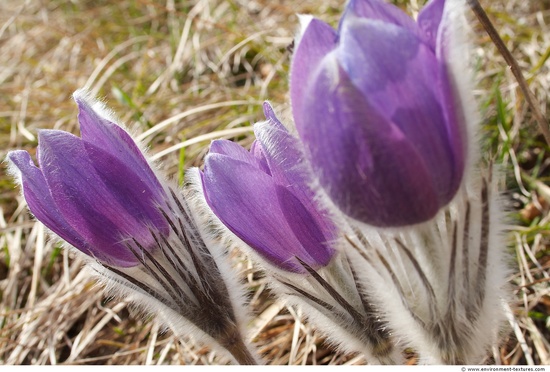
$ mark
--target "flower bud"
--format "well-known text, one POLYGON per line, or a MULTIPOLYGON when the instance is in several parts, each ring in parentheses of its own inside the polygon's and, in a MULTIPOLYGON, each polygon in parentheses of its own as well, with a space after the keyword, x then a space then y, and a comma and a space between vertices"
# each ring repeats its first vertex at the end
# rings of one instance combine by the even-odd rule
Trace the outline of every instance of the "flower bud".
POLYGON ((291 74, 291 98, 296 126, 321 185, 338 208, 354 219, 379 227, 396 227, 419 223, 429 220, 454 197, 462 181, 466 159, 466 131, 459 97, 447 61, 448 49, 452 47, 444 14, 445 0, 433 0, 420 12, 417 23, 396 7, 378 0, 351 0, 348 4, 337 31, 315 18, 307 23, 295 51, 291 74))
POLYGON ((335 252, 330 245, 336 234, 336 229, 330 219, 321 212, 315 204, 313 191, 309 187, 309 178, 303 168, 303 154, 298 140, 292 136, 288 132, 275 116, 270 106, 266 104, 264 108, 268 121, 254 125, 257 138, 249 152, 237 144, 226 140, 214 141, 206 158, 202 178, 204 191, 208 204, 220 220, 236 235, 256 251, 260 256, 278 268, 295 272, 306 272, 296 257, 315 269, 327 265, 335 252))
POLYGON ((22 150, 10 152, 7 157, 19 171, 24 196, 32 213, 51 230, 79 250, 108 264, 121 267, 135 266, 139 261, 124 243, 129 239, 133 239, 146 249, 151 249, 155 245, 149 229, 168 234, 168 224, 158 209, 163 202, 166 193, 138 147, 125 130, 100 114, 85 97, 78 94, 74 96, 79 107, 79 121, 81 128, 81 138, 60 130, 40 130, 37 155, 40 167, 36 167, 29 154, 22 150))

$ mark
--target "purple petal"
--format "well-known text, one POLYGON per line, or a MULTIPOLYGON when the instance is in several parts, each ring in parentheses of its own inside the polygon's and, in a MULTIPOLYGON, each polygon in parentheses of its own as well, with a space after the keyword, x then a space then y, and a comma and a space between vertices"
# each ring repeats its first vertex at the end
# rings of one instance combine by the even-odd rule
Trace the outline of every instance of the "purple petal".
POLYGON ((143 170, 130 168, 118 158, 90 143, 83 142, 86 153, 90 161, 103 183, 129 215, 155 229, 167 234, 169 229, 168 223, 159 211, 162 201, 158 197, 158 190, 150 188, 150 183, 146 181, 147 175, 135 173, 143 170))
POLYGON ((356 88, 336 61, 325 60, 326 67, 322 69, 311 92, 307 92, 304 111, 310 114, 301 118, 296 117, 296 125, 307 148, 314 168, 319 172, 321 183, 336 204, 346 213, 352 217, 375 226, 400 226, 422 222, 436 214, 439 204, 433 178, 420 154, 397 126, 378 113, 356 88))
POLYGON ((274 126, 269 122, 262 122, 254 125, 254 132, 258 141, 261 145, 262 150, 272 175, 276 183, 285 186, 296 185, 299 187, 306 186, 309 182, 304 174, 303 168, 304 156, 300 141, 285 130, 281 130, 274 126))
POLYGON ((328 24, 313 18, 307 27, 294 53, 291 70, 290 87, 290 91, 292 106, 294 111, 298 111, 302 109, 302 101, 304 98, 304 93, 307 86, 311 80, 311 75, 325 56, 336 47, 337 37, 336 33, 328 24))
POLYGON ((394 5, 381 0, 350 0, 341 19, 339 30, 341 30, 344 24, 352 18, 357 17, 372 20, 378 20, 405 28, 414 34, 419 35, 418 26, 410 16, 394 5))
POLYGON ((286 131, 287 131, 283 124, 280 122, 275 113, 270 103, 266 101, 266 102, 263 103, 263 111, 266 118, 271 122, 271 126, 279 130, 286 131))
MULTIPOLYGON (((290 221, 298 225, 291 227, 287 221, 287 214, 299 210, 303 217, 308 213, 295 204, 299 202, 283 188, 274 184, 272 178, 260 170, 246 163, 218 154, 209 154, 205 160, 205 168, 203 176, 205 195, 208 202, 213 211, 228 228, 266 259, 277 266, 289 271, 305 272, 293 257, 298 256, 313 267, 318 267, 324 264, 330 248, 322 244, 304 246, 293 232, 308 228, 299 225, 311 223, 311 220, 290 221), (285 212, 281 209, 280 200, 283 200, 285 212), (318 257, 322 257, 323 261, 316 261, 318 257)), ((315 233, 302 237, 302 241, 310 243, 312 239, 324 240, 318 228, 315 233)))
POLYGON ((327 266, 335 251, 330 246, 335 238, 334 228, 328 229, 324 220, 319 218, 315 211, 313 213, 293 194, 287 188, 277 185, 276 192, 279 204, 289 226, 305 251, 306 252, 296 255, 312 267, 327 266))
POLYGON ((80 125, 82 140, 104 150, 125 164, 128 168, 133 169, 142 177, 143 182, 148 183, 148 189, 153 191, 157 200, 159 201, 164 199, 164 192, 160 183, 144 157, 141 151, 133 140, 126 131, 116 124, 98 114, 91 105, 91 104, 82 97, 77 94, 75 100, 79 108, 79 113, 78 118, 80 125))
POLYGON ((209 153, 213 153, 227 156, 241 161, 253 165, 257 165, 258 163, 256 158, 248 151, 238 144, 232 141, 224 139, 219 139, 211 142, 210 146, 209 153))
POLYGON ((265 154, 265 152, 261 143, 256 140, 252 143, 250 150, 250 153, 256 158, 259 163, 260 169, 263 170, 266 174, 271 175, 271 171, 269 168, 265 154))
POLYGON ((306 162, 303 146, 301 142, 285 130, 280 130, 270 122, 255 124, 254 131, 258 141, 262 144, 262 148, 273 179, 275 183, 288 189, 301 203, 317 221, 322 230, 324 235, 330 236, 335 234, 335 227, 330 221, 330 219, 319 210, 319 206, 314 203, 315 197, 315 193, 311 188, 312 178, 311 171, 306 162))
POLYGON ((387 23, 390 23, 412 30, 417 27, 412 18, 396 6, 385 1, 381 0, 350 0, 346 7, 345 12, 342 18, 344 19, 349 16, 353 16, 358 17, 383 21, 387 23))
POLYGON ((416 39, 413 35, 395 26, 373 21, 356 20, 347 23, 343 30, 341 40, 342 44, 338 50, 338 57, 353 83, 369 101, 376 110, 397 126, 415 147, 430 171, 435 175, 434 180, 439 199, 445 200, 454 187, 455 179, 461 177, 457 172, 455 155, 450 146, 453 131, 446 119, 440 95, 437 72, 439 64, 430 48, 416 39))
POLYGON ((436 75, 434 68, 436 64, 435 55, 430 51, 424 51, 425 47, 409 32, 396 26, 378 21, 358 19, 353 19, 346 23, 342 30, 339 46, 337 52, 339 61, 354 83, 365 95, 374 96, 379 105, 387 104, 384 108, 393 110, 400 100, 396 98, 391 99, 390 103, 385 103, 391 93, 403 95, 409 95, 410 87, 404 92, 391 86, 395 84, 412 84, 418 82, 425 84, 425 79, 430 78, 435 79, 436 75), (420 77, 410 76, 414 73, 420 74, 420 77))
POLYGON ((426 4, 420 12, 417 19, 417 23, 419 27, 425 34, 425 39, 432 49, 435 50, 436 41, 438 33, 439 26, 442 18, 443 12, 445 5, 445 0, 432 0, 427 4, 426 4))
POLYGON ((29 154, 25 151, 12 151, 8 155, 8 159, 18 168, 21 173, 22 179, 22 185, 25 199, 31 211, 38 220, 55 233, 70 244, 89 255, 93 255, 100 252, 92 252, 84 240, 66 221, 57 207, 50 193, 44 177, 41 171, 34 164, 29 154))
MULTIPOLYGON (((128 206, 119 204, 127 201, 124 196, 119 193, 123 190, 111 189, 112 185, 108 185, 103 182, 91 163, 82 140, 66 132, 51 130, 44 130, 39 133, 39 144, 40 148, 39 161, 44 176, 56 205, 70 225, 79 232, 90 245, 101 251, 103 255, 112 259, 110 263, 120 266, 126 263, 135 263, 136 259, 126 247, 122 239, 132 237, 147 247, 153 245, 152 237, 148 231, 147 224, 139 220, 140 216, 129 214, 127 210, 128 206)), ((121 173, 122 178, 126 175, 121 173)))
MULTIPOLYGON (((289 133, 285 126, 280 122, 275 113, 271 104, 267 101, 263 103, 263 109, 267 122, 255 124, 254 129, 257 138, 258 136, 258 131, 263 130, 259 128, 272 128, 282 132, 289 133)), ((267 174, 272 175, 266 156, 266 152, 264 146, 268 143, 265 141, 261 142, 257 140, 253 142, 251 147, 250 152, 260 163, 261 169, 265 171, 267 174)))

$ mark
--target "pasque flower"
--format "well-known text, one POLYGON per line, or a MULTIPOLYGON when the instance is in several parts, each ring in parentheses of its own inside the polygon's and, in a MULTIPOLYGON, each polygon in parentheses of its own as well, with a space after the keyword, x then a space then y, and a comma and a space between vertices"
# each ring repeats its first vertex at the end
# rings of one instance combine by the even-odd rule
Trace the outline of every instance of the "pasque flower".
POLYGON ((87 262, 113 296, 129 296, 142 309, 157 316, 179 336, 193 334, 196 338, 213 346, 221 346, 236 363, 255 364, 257 360, 242 334, 246 323, 247 312, 240 300, 242 290, 230 270, 225 269, 227 258, 219 245, 206 236, 191 200, 201 187, 189 187, 177 192, 156 176, 140 149, 125 130, 111 120, 105 110, 83 93, 77 91, 75 98, 79 108, 80 137, 58 130, 43 130, 39 132, 38 168, 27 151, 13 151, 7 155, 19 177, 25 198, 32 213, 51 230, 76 248, 92 258, 87 262))
POLYGON ((314 202, 314 194, 309 186, 310 180, 303 168, 303 154, 298 140, 290 134, 275 116, 270 106, 266 103, 263 108, 268 121, 254 125, 257 138, 249 152, 237 144, 227 140, 217 140, 212 142, 209 153, 206 158, 202 178, 205 197, 212 210, 228 228, 270 263, 281 269, 297 272, 306 272, 296 257, 314 269, 328 264, 334 252, 330 244, 336 237, 335 225, 318 208, 314 202))
POLYGON ((291 304, 300 306, 308 316, 332 342, 349 351, 367 353, 370 363, 391 363, 401 359, 391 343, 391 337, 377 309, 370 299, 370 286, 358 284, 357 270, 352 267, 351 256, 341 251, 342 246, 339 238, 342 233, 336 226, 336 216, 327 214, 317 203, 317 197, 312 187, 312 175, 305 158, 301 142, 289 133, 276 117, 270 105, 265 102, 264 111, 267 121, 254 125, 255 139, 249 152, 232 141, 220 140, 212 142, 201 177, 205 199, 211 210, 226 227, 248 245, 261 257, 273 291, 291 304))
POLYGON ((416 22, 396 7, 379 0, 351 0, 348 4, 337 31, 321 21, 308 19, 296 48, 291 71, 291 98, 296 126, 314 170, 318 173, 321 186, 340 209, 352 218, 372 225, 384 227, 409 225, 423 222, 433 217, 439 209, 450 202, 460 186, 465 167, 466 135, 460 96, 457 92, 454 76, 448 66, 451 43, 444 9, 447 5, 445 0, 432 0, 421 11, 416 22))
POLYGON ((28 152, 21 150, 10 152, 8 158, 20 172, 24 196, 32 213, 50 229, 79 250, 108 264, 123 267, 136 265, 138 260, 125 243, 130 237, 146 249, 152 249, 154 241, 148 229, 168 233, 168 224, 158 209, 165 197, 165 192, 155 175, 135 143, 124 129, 104 117, 100 116, 84 96, 74 95, 79 108, 80 137, 58 130, 43 130, 39 132, 38 163, 40 167, 36 167, 28 152))
POLYGON ((501 239, 502 221, 498 191, 498 175, 480 161, 468 138, 477 132, 477 115, 468 84, 470 77, 466 61, 469 52, 465 41, 464 13, 466 1, 430 0, 419 14, 416 22, 396 7, 378 0, 350 0, 337 31, 321 21, 308 19, 296 48, 291 74, 291 97, 296 125, 311 163, 325 192, 339 209, 357 221, 349 221, 353 234, 347 235, 349 245, 341 251, 361 254, 362 259, 353 259, 350 265, 363 275, 358 279, 359 285, 371 290, 369 299, 376 309, 383 309, 381 316, 397 340, 415 349, 421 363, 473 364, 481 362, 490 346, 495 345, 504 316, 503 305, 507 297, 505 256, 501 239), (389 229, 377 227, 397 227, 415 225, 407 228, 389 229))

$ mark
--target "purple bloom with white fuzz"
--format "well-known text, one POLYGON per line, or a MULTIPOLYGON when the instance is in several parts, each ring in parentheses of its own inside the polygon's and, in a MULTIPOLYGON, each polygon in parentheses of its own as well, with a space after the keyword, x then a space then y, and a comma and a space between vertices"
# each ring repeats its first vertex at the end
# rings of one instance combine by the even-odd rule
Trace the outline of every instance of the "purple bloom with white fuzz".
POLYGON ((246 310, 239 301, 241 290, 230 272, 224 269, 226 256, 201 230, 201 222, 195 213, 195 205, 186 197, 202 190, 199 184, 196 190, 192 186, 176 191, 157 177, 137 145, 126 131, 112 121, 102 108, 77 91, 75 98, 79 108, 80 137, 58 130, 43 130, 39 132, 38 168, 27 151, 13 151, 7 155, 20 179, 24 196, 32 213, 50 229, 77 249, 94 258, 89 264, 101 280, 113 294, 129 296, 141 309, 156 315, 179 335, 193 335, 225 350, 235 363, 254 364, 258 361, 242 335, 246 318, 246 310))
POLYGON ((312 166, 319 176, 320 183, 331 199, 344 213, 357 220, 380 227, 394 227, 415 224, 429 220, 454 197, 462 181, 466 159, 466 132, 461 102, 448 62, 451 41, 445 0, 432 0, 422 9, 416 23, 398 8, 379 0, 350 0, 337 31, 315 18, 307 24, 296 48, 291 71, 291 98, 296 125, 312 166))
POLYGON ((288 271, 305 273, 304 267, 296 258, 313 268, 317 268, 328 265, 335 251, 329 246, 336 237, 336 228, 327 216, 322 214, 314 202, 314 194, 309 187, 309 179, 301 164, 303 156, 299 141, 291 135, 275 116, 270 105, 264 104, 264 113, 269 121, 255 125, 255 133, 257 138, 249 152, 237 144, 226 140, 214 141, 206 158, 202 178, 204 191, 208 204, 221 221, 236 235, 250 246, 265 259, 275 266, 288 271))
POLYGON ((165 199, 165 192, 138 147, 126 131, 97 112, 86 98, 79 94, 74 96, 79 108, 80 137, 58 130, 43 130, 39 132, 39 143, 37 154, 39 167, 36 167, 28 152, 21 150, 10 152, 7 157, 20 172, 23 193, 31 212, 50 229, 77 249, 110 265, 125 267, 137 265, 139 261, 127 246, 130 239, 145 248, 152 250, 155 244, 151 231, 167 234, 169 230, 168 224, 158 209, 165 199))

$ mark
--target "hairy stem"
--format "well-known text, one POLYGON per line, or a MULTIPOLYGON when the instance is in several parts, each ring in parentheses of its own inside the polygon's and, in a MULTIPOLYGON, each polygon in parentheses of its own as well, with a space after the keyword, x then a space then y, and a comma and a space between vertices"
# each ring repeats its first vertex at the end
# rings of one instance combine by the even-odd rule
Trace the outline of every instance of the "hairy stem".
POLYGON ((236 327, 231 330, 220 338, 218 341, 235 359, 240 365, 257 365, 258 363, 256 359, 247 346, 242 337, 238 329, 236 327))

